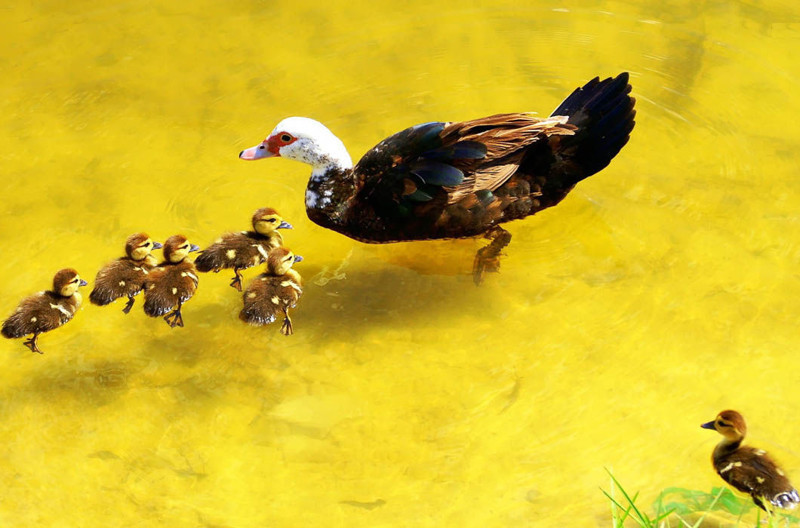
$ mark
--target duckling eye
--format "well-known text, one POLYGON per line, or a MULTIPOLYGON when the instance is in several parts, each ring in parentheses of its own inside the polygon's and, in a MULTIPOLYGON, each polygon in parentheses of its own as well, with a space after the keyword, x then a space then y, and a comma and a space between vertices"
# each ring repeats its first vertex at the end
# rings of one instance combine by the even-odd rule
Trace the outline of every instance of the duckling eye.
POLYGON ((180 249, 187 249, 189 248, 189 244, 186 244, 182 246, 181 245, 180 249))
POLYGON ((268 222, 272 223, 276 222, 276 219, 274 218, 270 218, 265 220, 269 221, 268 222))
POLYGON ((140 247, 146 248, 150 246, 150 242, 147 242, 143 243, 140 247))
POLYGON ((289 142, 293 139, 291 135, 285 133, 280 136, 280 139, 284 142, 288 143, 289 142))

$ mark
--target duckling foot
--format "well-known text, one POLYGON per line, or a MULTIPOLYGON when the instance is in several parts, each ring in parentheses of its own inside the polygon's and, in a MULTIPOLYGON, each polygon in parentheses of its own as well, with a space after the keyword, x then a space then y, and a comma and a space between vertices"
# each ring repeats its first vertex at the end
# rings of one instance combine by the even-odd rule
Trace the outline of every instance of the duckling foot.
POLYGON ((231 280, 230 286, 234 288, 241 293, 242 289, 241 282, 241 277, 237 272, 236 276, 231 280))
POLYGON ((33 337, 23 342, 23 344, 33 352, 36 353, 43 354, 43 352, 39 349, 37 344, 38 334, 34 334, 33 337))
POLYGON ((132 308, 134 304, 135 300, 133 296, 129 296, 126 304, 122 311, 124 312, 122 313, 128 314, 132 308))
POLYGON ((287 314, 283 321, 283 324, 280 330, 281 333, 286 336, 293 335, 293 325, 290 318, 287 314))
POLYGON ((168 314, 163 318, 172 329, 177 326, 182 327, 184 326, 180 309, 178 309, 168 314))
POLYGON ((498 272, 500 267, 500 260, 501 252, 510 242, 512 234, 497 225, 483 236, 492 239, 488 245, 478 250, 475 257, 473 265, 473 280, 476 285, 480 285, 483 279, 483 272, 498 272))

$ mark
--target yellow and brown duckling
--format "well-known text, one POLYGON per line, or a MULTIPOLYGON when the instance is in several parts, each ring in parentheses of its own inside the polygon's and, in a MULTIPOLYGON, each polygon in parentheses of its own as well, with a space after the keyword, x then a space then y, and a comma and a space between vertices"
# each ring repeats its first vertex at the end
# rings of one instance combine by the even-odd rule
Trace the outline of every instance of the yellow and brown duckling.
POLYGON ((258 326, 269 324, 275 321, 278 316, 283 315, 284 319, 280 332, 284 335, 293 335, 293 326, 289 314, 289 309, 295 307, 302 293, 302 281, 298 272, 291 268, 293 264, 302 260, 301 256, 294 255, 289 249, 281 247, 270 251, 267 261, 267 271, 252 280, 243 295, 243 302, 244 306, 239 315, 240 319, 247 323, 258 326))
POLYGON ((7 338, 19 338, 32 334, 32 337, 22 343, 33 352, 42 353, 37 344, 38 335, 56 329, 72 319, 82 303, 82 297, 78 290, 82 286, 87 284, 74 269, 68 268, 57 272, 53 280, 53 289, 49 291, 43 291, 23 299, 13 314, 6 319, 2 326, 2 334, 7 338))
POLYGON ((755 504, 766 511, 769 505, 785 509, 794 509, 800 501, 799 493, 791 484, 782 469, 761 449, 741 445, 747 431, 746 424, 741 414, 733 410, 726 410, 719 413, 713 421, 700 425, 704 428, 715 430, 724 437, 713 451, 712 462, 715 469, 722 479, 739 491, 750 494, 755 504))
POLYGON ((194 295, 199 282, 194 264, 187 258, 190 252, 199 250, 198 246, 191 244, 183 235, 174 235, 167 239, 163 246, 164 261, 150 272, 147 279, 145 289, 144 312, 151 317, 163 316, 169 327, 184 326, 181 311, 182 305, 194 295))
POLYGON ((126 295, 128 300, 122 311, 126 314, 130 312, 135 300, 135 296, 143 290, 148 274, 157 264, 155 257, 151 254, 151 250, 161 248, 162 244, 152 241, 146 233, 137 233, 128 237, 125 246, 125 256, 109 263, 97 273, 94 283, 94 287, 89 297, 92 303, 99 306, 104 306, 126 295))
POLYGON ((259 264, 265 261, 270 250, 282 246, 283 240, 277 229, 289 229, 293 227, 288 223, 272 208, 261 208, 254 213, 252 219, 253 231, 244 231, 236 233, 225 233, 213 244, 202 251, 195 261, 196 268, 201 272, 218 271, 224 268, 233 268, 235 275, 230 284, 239 291, 242 291, 240 271, 259 264))

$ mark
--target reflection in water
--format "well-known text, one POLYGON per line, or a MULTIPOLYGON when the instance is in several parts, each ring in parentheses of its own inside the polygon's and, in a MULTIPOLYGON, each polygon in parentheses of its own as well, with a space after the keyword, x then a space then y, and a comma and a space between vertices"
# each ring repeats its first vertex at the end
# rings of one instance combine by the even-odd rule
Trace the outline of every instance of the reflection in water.
POLYGON ((383 1, 353 5, 213 4, 17 5, 5 10, 0 135, 3 145, 2 310, 8 311, 59 268, 72 266, 88 277, 116 255, 125 236, 144 229, 159 241, 176 232, 203 242, 243 224, 257 207, 275 206, 296 228, 285 234, 287 245, 306 258, 297 268, 307 284, 292 338, 239 323, 240 298, 223 275, 205 274, 178 330, 142 315, 140 301, 126 317, 119 302, 104 309, 86 304, 78 318, 49 337, 45 356, 29 354, 18 342, 4 341, 0 474, 5 493, 0 518, 9 526, 108 524, 108 510, 126 526, 596 526, 608 523, 608 506, 597 488, 607 486, 606 466, 630 489, 641 489, 643 506, 668 486, 705 490, 718 483, 707 457, 714 443, 696 426, 722 408, 738 408, 753 422, 752 441, 768 450, 798 479, 800 460, 788 441, 800 434, 795 416, 798 280, 796 145, 800 137, 795 60, 797 8, 786 1, 771 6, 675 2, 656 6, 597 1, 578 8, 552 3, 447 6, 412 2, 398 12, 383 1), (468 119, 499 112, 554 109, 565 93, 595 76, 630 70, 639 114, 631 142, 607 169, 578 185, 561 205, 507 226, 514 236, 500 271, 475 289, 468 272, 479 240, 374 246, 360 244, 310 224, 302 207, 307 167, 278 160, 265 165, 241 163, 235 155, 282 117, 301 114, 323 121, 359 156, 379 140, 416 122, 468 119))

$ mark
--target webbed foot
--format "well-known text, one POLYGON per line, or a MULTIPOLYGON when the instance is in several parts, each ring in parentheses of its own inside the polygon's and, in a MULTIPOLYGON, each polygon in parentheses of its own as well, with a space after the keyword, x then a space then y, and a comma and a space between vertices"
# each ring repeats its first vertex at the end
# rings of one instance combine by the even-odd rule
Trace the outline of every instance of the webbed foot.
POLYGON ((473 280, 476 285, 480 285, 483 279, 484 272, 499 272, 501 251, 510 243, 511 238, 511 234, 503 228, 496 226, 486 233, 484 236, 492 239, 490 243, 477 251, 473 265, 473 280))

